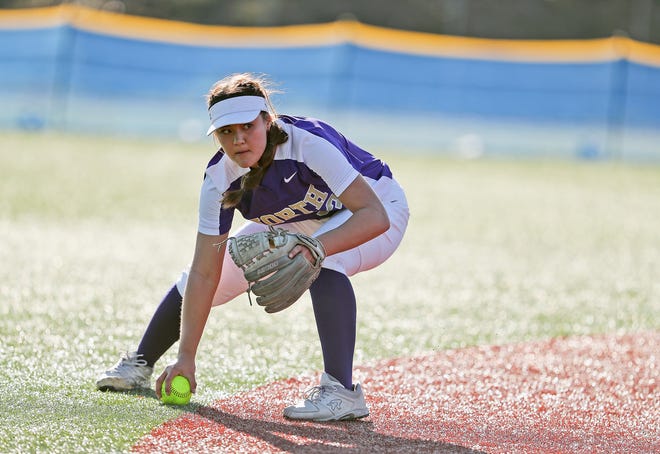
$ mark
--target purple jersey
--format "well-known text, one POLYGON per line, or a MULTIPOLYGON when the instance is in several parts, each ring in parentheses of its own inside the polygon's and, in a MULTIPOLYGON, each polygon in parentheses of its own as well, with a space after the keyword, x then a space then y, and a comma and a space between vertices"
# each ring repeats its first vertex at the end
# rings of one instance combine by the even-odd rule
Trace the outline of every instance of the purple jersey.
POLYGON ((269 225, 324 218, 344 209, 338 198, 359 174, 371 184, 384 177, 393 178, 387 165, 350 141, 328 124, 314 118, 279 116, 277 122, 288 135, 288 140, 277 147, 274 161, 265 173, 260 186, 246 193, 237 207, 228 209, 222 208, 220 202, 223 192, 240 188, 240 178, 250 170, 242 168, 225 156, 221 150, 212 158, 207 167, 200 197, 199 232, 210 235, 229 233, 235 209, 239 211, 245 219, 269 225))

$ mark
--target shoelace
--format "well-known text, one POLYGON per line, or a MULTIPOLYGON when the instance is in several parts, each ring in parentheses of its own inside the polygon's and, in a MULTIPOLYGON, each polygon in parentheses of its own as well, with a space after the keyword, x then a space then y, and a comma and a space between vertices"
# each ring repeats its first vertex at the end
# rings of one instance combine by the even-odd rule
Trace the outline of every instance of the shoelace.
POLYGON ((147 366, 147 361, 141 358, 144 355, 138 354, 134 352, 126 352, 122 357, 120 363, 117 368, 124 366, 147 366))
POLYGON ((315 386, 307 390, 305 394, 305 399, 315 403, 320 401, 324 398, 325 394, 331 392, 336 388, 334 386, 330 386, 324 385, 326 386, 315 386))

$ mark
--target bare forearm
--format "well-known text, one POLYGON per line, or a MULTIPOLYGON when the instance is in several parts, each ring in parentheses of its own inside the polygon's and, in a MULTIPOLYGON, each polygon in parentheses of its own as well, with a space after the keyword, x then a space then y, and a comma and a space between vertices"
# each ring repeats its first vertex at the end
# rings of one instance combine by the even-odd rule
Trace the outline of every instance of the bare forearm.
POLYGON ((183 357, 194 358, 206 324, 209 315, 216 286, 212 279, 205 278, 201 275, 193 270, 191 270, 185 292, 181 317, 181 335, 179 349, 179 358, 183 357))
POLYGON ((389 227, 389 219, 382 206, 370 206, 356 210, 350 218, 343 224, 339 227, 323 234, 318 237, 323 244, 327 255, 330 255, 351 249, 372 239, 385 232, 389 227))
POLYGON ((172 380, 176 375, 181 375, 189 379, 192 391, 195 392, 196 387, 195 370, 195 358, 197 351, 212 304, 214 295, 222 272, 222 261, 224 254, 224 249, 219 249, 217 245, 223 243, 228 235, 205 235, 198 232, 195 252, 184 294, 181 321, 180 343, 177 361, 166 368, 156 381, 156 396, 161 397, 161 386, 165 384, 165 389, 168 393, 172 380))

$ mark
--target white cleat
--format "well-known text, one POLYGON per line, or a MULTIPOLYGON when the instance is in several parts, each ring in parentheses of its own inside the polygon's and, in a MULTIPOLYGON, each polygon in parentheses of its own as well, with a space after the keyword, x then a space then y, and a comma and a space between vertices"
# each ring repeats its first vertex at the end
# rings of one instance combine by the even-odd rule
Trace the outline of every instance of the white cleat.
POLYGON ((327 373, 323 373, 320 382, 320 386, 313 387, 308 391, 305 399, 292 406, 286 407, 283 413, 286 418, 302 420, 308 420, 320 422, 329 421, 351 420, 366 417, 369 413, 360 384, 353 385, 353 390, 347 389, 333 377, 327 373))
POLYGON ((142 355, 135 352, 131 352, 123 355, 117 364, 112 368, 106 371, 99 376, 96 382, 97 389, 104 391, 128 391, 141 388, 150 388, 150 378, 154 368, 147 366, 147 361, 141 358, 142 355))

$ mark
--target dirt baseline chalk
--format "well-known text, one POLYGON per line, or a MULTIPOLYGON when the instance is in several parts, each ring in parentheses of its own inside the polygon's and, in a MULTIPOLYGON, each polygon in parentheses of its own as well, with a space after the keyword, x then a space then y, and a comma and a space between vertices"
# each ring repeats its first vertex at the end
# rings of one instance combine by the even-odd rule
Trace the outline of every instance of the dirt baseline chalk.
POLYGON ((371 416, 360 421, 332 423, 292 422, 281 417, 282 407, 299 398, 302 390, 317 384, 318 374, 277 382, 215 402, 157 427, 133 447, 134 452, 330 452, 465 453, 476 452, 499 453, 643 453, 660 452, 660 403, 658 358, 659 332, 614 336, 569 337, 514 345, 477 347, 439 352, 425 356, 394 359, 356 368, 355 379, 363 384, 371 416))

